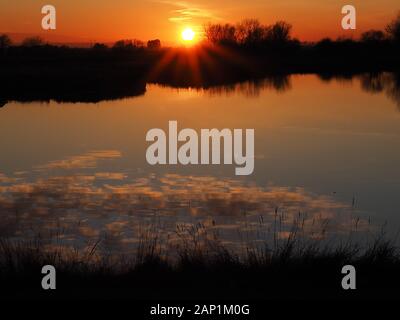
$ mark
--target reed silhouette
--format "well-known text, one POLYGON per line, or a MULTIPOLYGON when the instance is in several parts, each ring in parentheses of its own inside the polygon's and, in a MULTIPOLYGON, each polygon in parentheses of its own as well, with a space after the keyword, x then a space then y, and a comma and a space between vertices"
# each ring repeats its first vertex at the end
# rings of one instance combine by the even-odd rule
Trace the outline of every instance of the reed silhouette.
POLYGON ((398 288, 400 284, 400 255, 395 245, 381 233, 367 247, 361 247, 354 243, 347 242, 335 247, 322 247, 316 242, 302 244, 298 237, 299 229, 294 228, 288 238, 274 248, 265 247, 265 250, 253 250, 249 247, 245 256, 239 256, 223 247, 216 241, 201 245, 194 242, 183 242, 177 250, 176 258, 172 260, 164 255, 157 235, 148 238, 143 237, 134 256, 99 256, 97 253, 98 241, 84 252, 73 250, 65 253, 61 246, 51 251, 46 250, 45 243, 39 238, 32 242, 13 242, 6 239, 0 239, 0 299, 85 299, 129 299, 154 300, 225 299, 301 300, 333 299, 338 300, 393 300, 398 299, 398 288), (57 290, 50 295, 40 288, 42 265, 53 264, 57 269, 57 290), (342 267, 349 264, 355 266, 357 271, 357 290, 347 292, 341 288, 342 267))

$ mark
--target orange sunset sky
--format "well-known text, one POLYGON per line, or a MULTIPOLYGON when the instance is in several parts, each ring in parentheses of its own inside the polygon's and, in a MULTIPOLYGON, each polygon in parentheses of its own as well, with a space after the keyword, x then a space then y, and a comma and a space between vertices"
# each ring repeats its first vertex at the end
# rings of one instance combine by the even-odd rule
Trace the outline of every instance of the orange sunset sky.
POLYGON ((285 20, 293 25, 293 35, 299 39, 311 41, 326 37, 351 36, 356 37, 362 32, 372 28, 383 29, 388 22, 395 17, 400 7, 400 0, 353 0, 349 1, 327 0, 228 0, 200 0, 186 1, 164 0, 54 0, 41 1, 33 0, 0 0, 0 32, 10 34, 15 37, 30 34, 39 34, 55 42, 94 42, 99 41, 110 42, 115 40, 136 38, 142 40, 158 38, 166 45, 177 45, 181 41, 180 34, 185 27, 191 27, 196 33, 199 40, 204 25, 210 22, 227 23, 234 23, 246 18, 257 18, 263 23, 269 24, 278 20, 285 20), (341 30, 341 7, 347 4, 353 4, 357 10, 357 32, 341 30), (57 30, 44 32, 41 28, 41 7, 47 4, 53 4, 57 10, 57 30))

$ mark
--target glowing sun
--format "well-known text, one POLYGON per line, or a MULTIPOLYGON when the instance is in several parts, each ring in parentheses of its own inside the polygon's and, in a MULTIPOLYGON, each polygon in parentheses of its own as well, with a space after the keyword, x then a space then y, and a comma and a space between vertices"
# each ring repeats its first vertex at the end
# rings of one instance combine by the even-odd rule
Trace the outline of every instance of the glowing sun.
POLYGON ((185 41, 193 41, 193 40, 195 36, 195 32, 190 28, 185 28, 182 32, 182 39, 185 41))

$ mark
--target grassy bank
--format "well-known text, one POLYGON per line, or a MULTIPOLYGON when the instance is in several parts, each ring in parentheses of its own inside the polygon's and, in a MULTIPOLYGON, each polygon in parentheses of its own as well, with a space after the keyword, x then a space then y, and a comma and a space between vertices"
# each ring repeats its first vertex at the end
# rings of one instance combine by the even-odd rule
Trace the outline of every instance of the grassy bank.
POLYGON ((182 245, 176 248, 174 258, 169 257, 158 248, 157 239, 143 241, 138 247, 136 254, 129 256, 97 255, 97 243, 84 251, 58 249, 46 250, 39 240, 32 242, 12 242, 3 238, 0 243, 0 287, 2 299, 22 298, 27 299, 159 299, 167 300, 188 299, 266 299, 274 300, 291 299, 398 299, 397 291, 400 285, 400 253, 393 243, 380 236, 364 248, 349 242, 330 247, 322 247, 316 242, 301 245, 293 232, 289 237, 273 250, 268 249, 256 250, 248 249, 245 255, 239 256, 223 247, 210 242, 205 246, 182 245), (50 292, 41 289, 41 267, 47 264, 54 265, 57 270, 57 290, 50 292), (357 291, 346 291, 341 288, 342 267, 348 264, 355 265, 357 272, 357 291))

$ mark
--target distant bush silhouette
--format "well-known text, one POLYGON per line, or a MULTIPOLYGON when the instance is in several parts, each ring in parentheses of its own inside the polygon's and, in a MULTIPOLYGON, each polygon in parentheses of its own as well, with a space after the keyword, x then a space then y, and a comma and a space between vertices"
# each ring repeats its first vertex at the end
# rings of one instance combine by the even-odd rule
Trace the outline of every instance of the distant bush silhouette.
POLYGON ((131 40, 118 40, 118 42, 117 40, 113 46, 114 49, 122 48, 133 47, 133 44, 131 40))
POLYGON ((400 12, 399 12, 396 18, 392 21, 386 26, 386 31, 391 39, 399 43, 400 43, 400 12))
POLYGON ((315 47, 320 50, 330 50, 333 45, 333 40, 329 38, 323 38, 315 44, 315 47))
POLYGON ((161 48, 161 41, 158 39, 154 39, 156 40, 149 40, 147 43, 147 48, 152 49, 157 49, 161 48))
POLYGON ((130 39, 126 40, 120 40, 116 42, 115 43, 112 48, 116 51, 129 51, 144 47, 144 42, 140 40, 135 39, 131 40, 130 39))
POLYGON ((142 41, 137 39, 133 39, 132 42, 134 47, 138 48, 142 48, 145 47, 145 43, 142 41))
POLYGON ((24 39, 22 43, 22 46, 27 47, 34 47, 41 46, 45 45, 45 43, 43 39, 39 37, 29 37, 25 39, 24 39))
POLYGON ((95 43, 92 48, 95 50, 106 50, 108 48, 105 44, 101 43, 95 43))
POLYGON ((5 34, 1 35, 0 36, 0 49, 4 49, 7 48, 11 46, 12 42, 9 36, 5 34))
POLYGON ((383 41, 385 39, 385 35, 383 31, 379 30, 371 30, 364 32, 361 36, 361 40, 362 42, 371 43, 383 41))

